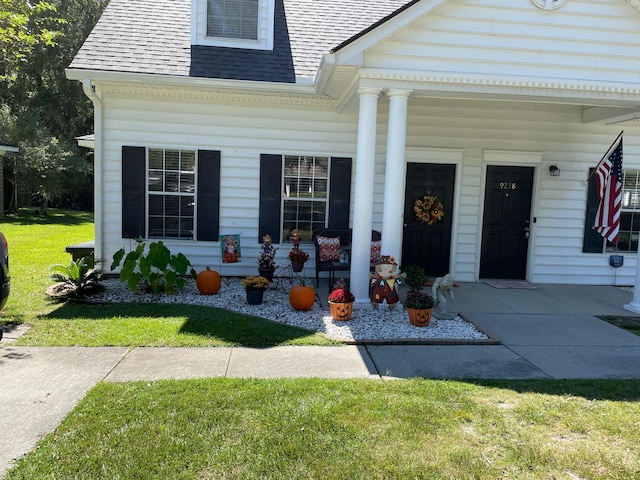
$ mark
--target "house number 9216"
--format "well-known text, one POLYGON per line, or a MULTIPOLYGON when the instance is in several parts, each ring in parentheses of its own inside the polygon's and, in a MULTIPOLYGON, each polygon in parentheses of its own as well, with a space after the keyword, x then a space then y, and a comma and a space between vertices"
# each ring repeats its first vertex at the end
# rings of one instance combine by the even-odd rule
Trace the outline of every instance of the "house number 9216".
POLYGON ((516 190, 517 188, 517 183, 501 182, 500 182, 499 186, 501 190, 516 190))

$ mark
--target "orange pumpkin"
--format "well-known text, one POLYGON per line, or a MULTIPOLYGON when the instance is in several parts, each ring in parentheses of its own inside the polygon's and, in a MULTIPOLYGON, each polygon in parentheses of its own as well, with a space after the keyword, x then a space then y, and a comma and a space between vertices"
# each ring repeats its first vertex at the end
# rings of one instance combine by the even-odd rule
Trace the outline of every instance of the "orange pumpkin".
POLYGON ((196 278, 196 285, 198 290, 201 294, 208 295, 215 294, 220 290, 221 286, 221 279, 220 275, 217 271, 211 270, 207 265, 206 270, 201 271, 196 278))
POLYGON ((297 310, 308 310, 312 307, 315 302, 315 291, 312 287, 308 286, 298 286, 291 287, 289 294, 289 301, 292 307, 297 310))

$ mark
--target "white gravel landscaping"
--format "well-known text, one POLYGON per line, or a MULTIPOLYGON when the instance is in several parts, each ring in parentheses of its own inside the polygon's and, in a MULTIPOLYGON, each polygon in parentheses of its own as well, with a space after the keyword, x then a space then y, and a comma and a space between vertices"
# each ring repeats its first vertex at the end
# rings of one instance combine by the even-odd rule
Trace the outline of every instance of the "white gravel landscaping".
POLYGON ((415 327, 410 324, 406 311, 382 309, 376 310, 354 310, 351 320, 345 322, 333 320, 328 310, 324 310, 317 301, 311 310, 303 312, 294 310, 289 303, 287 281, 280 280, 278 288, 272 288, 264 292, 264 303, 255 306, 247 304, 245 290, 240 283, 241 279, 224 277, 221 289, 216 295, 200 295, 195 286, 195 281, 190 280, 185 288, 173 295, 162 294, 155 297, 151 294, 140 292, 132 293, 127 286, 115 278, 106 278, 100 282, 107 288, 104 292, 92 296, 91 300, 97 302, 143 303, 170 303, 209 306, 228 309, 237 312, 262 317, 269 320, 324 333, 331 338, 346 341, 420 339, 455 340, 481 340, 489 338, 473 325, 459 317, 448 320, 432 319, 429 327, 415 327))

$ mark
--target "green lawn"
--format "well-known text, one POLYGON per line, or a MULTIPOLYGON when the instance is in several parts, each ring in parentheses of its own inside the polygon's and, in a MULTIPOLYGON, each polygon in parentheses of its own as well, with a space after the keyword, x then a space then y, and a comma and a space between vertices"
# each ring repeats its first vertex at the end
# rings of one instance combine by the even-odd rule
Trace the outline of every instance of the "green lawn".
MULTIPOLYGON (((23 210, 18 214, 2 218, 0 228, 7 238, 10 247, 11 283, 11 296, 0 316, 1 323, 29 323, 33 328, 15 344, 19 345, 46 346, 222 346, 324 345, 335 344, 323 335, 269 321, 262 318, 239 314, 220 309, 203 307, 190 307, 187 312, 179 305, 144 304, 128 305, 115 304, 111 305, 61 304, 52 302, 44 292, 52 282, 49 278, 51 264, 69 264, 71 257, 64 251, 67 245, 94 239, 92 214, 51 209, 45 218, 23 210)), ((109 265, 101 266, 108 271, 109 265)))
POLYGON ((58 429, 43 440, 37 450, 25 456, 7 476, 6 480, 51 478, 66 479, 392 479, 631 479, 640 477, 640 392, 637 381, 541 381, 474 383, 422 380, 387 381, 377 380, 271 380, 209 379, 205 380, 145 382, 118 384, 102 383, 95 387, 58 429))

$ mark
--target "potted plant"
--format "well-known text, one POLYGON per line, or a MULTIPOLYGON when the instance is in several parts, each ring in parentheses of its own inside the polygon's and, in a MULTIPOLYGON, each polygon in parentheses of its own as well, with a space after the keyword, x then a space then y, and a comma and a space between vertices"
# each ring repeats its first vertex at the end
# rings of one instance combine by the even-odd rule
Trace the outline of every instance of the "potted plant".
POLYGON ((257 305, 263 302, 263 298, 264 292, 269 286, 269 280, 262 276, 248 276, 242 280, 241 284, 245 287, 247 296, 247 302, 251 305, 257 305))
POLYGON ((432 296, 423 291, 428 279, 427 275, 422 267, 415 265, 411 265, 406 268, 404 272, 406 275, 405 282, 409 288, 405 303, 411 324, 417 326, 429 326, 434 305, 434 300, 432 296))
POLYGON ((305 263, 309 260, 309 254, 304 251, 299 249, 299 247, 295 247, 289 252, 288 257, 291 262, 292 268, 294 272, 301 272, 305 263))
POLYGON ((434 301, 432 296, 422 291, 414 291, 408 293, 405 303, 411 324, 415 326, 428 326, 430 322, 434 305, 434 301))
POLYGON ((276 267, 275 256, 277 248, 272 245, 271 235, 267 234, 263 236, 263 241, 258 258, 258 268, 260 275, 271 281, 276 267))
POLYGON ((350 319, 352 314, 352 309, 355 298, 349 289, 346 283, 342 278, 334 285, 332 292, 328 295, 328 301, 333 319, 341 321, 345 321, 350 319))
POLYGON ((410 265, 405 268, 404 272, 406 276, 405 279, 405 283, 409 288, 409 292, 414 292, 421 291, 426 285, 428 281, 428 277, 422 267, 415 265, 410 265))

